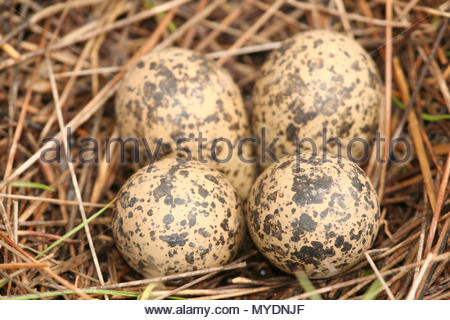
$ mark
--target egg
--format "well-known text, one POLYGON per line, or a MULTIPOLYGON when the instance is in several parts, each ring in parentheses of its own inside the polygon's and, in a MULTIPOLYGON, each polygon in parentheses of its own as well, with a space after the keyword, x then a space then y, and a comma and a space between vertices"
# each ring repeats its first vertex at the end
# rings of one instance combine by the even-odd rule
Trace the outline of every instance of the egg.
POLYGON ((245 223, 240 200, 234 188, 222 173, 196 161, 180 162, 172 158, 168 158, 156 162, 152 165, 143 167, 128 179, 119 192, 112 221, 112 231, 118 250, 131 267, 146 277, 160 276, 218 266, 229 262, 236 254, 244 234, 245 223))
POLYGON ((286 156, 278 163, 273 163, 259 176, 252 188, 249 196, 247 222, 251 237, 261 253, 278 268, 288 273, 303 271, 311 278, 328 278, 349 269, 361 259, 374 242, 378 231, 380 216, 377 194, 367 176, 355 163, 337 155, 305 152, 299 155, 286 156))
POLYGON ((150 151, 154 154, 159 144, 159 158, 166 156, 198 160, 224 173, 236 189, 241 197, 245 200, 256 176, 256 159, 253 153, 253 145, 249 140, 251 135, 249 121, 239 89, 228 72, 203 56, 190 50, 178 48, 169 48, 148 55, 127 72, 119 88, 115 103, 117 119, 121 137, 144 137, 150 151))
MULTIPOLYGON (((324 30, 314 30, 301 33, 284 41, 279 49, 273 51, 262 67, 255 83, 253 94, 254 104, 252 114, 252 123, 253 131, 260 141, 265 140, 268 145, 275 140, 273 153, 278 159, 285 155, 293 154, 298 146, 300 150, 323 150, 338 153, 357 162, 363 162, 368 159, 369 147, 378 127, 379 111, 383 104, 382 82, 374 62, 368 53, 354 40, 336 32, 324 30)), ((261 166, 265 168, 273 161, 269 156, 260 153, 261 166)))

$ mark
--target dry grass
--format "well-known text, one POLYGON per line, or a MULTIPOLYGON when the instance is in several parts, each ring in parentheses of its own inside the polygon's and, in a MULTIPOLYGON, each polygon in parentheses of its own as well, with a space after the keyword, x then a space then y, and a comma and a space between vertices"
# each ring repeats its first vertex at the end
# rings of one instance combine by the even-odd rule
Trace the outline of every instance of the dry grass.
POLYGON ((450 54, 449 1, 339 0, 320 1, 270 0, 227 1, 223 0, 175 0, 163 2, 112 0, 75 0, 60 4, 50 1, 10 1, 0 1, 0 180, 0 261, 0 297, 53 299, 128 298, 135 299, 151 283, 164 284, 151 286, 145 293, 147 298, 224 299, 303 299, 320 295, 326 299, 357 299, 371 297, 382 299, 448 299, 450 295, 449 241, 450 201, 449 197, 450 151, 450 120, 438 116, 450 113, 450 54), (296 279, 275 269, 253 248, 246 248, 233 263, 226 266, 153 279, 143 279, 126 265, 114 247, 110 229, 110 209, 93 217, 94 212, 111 201, 121 185, 136 168, 132 165, 119 165, 118 150, 113 149, 112 162, 100 157, 98 164, 85 165, 76 161, 49 164, 39 161, 41 151, 54 145, 42 142, 44 138, 55 137, 65 144, 73 143, 73 155, 81 148, 80 139, 90 136, 99 140, 116 136, 112 98, 127 68, 148 52, 173 45, 194 49, 217 61, 229 70, 241 88, 247 107, 251 109, 251 93, 256 73, 270 50, 279 47, 281 41, 299 32, 313 28, 327 28, 340 31, 358 40, 374 58, 385 81, 386 101, 380 130, 386 139, 404 137, 414 145, 414 155, 408 163, 400 165, 391 162, 377 163, 374 156, 364 168, 378 189, 382 206, 382 223, 374 247, 359 264, 344 274, 332 279, 311 281, 316 290, 304 289, 296 279), (74 142, 61 134, 69 127, 73 131, 74 142), (15 184, 18 180, 46 185, 15 184), (78 225, 89 218, 90 224, 78 225))

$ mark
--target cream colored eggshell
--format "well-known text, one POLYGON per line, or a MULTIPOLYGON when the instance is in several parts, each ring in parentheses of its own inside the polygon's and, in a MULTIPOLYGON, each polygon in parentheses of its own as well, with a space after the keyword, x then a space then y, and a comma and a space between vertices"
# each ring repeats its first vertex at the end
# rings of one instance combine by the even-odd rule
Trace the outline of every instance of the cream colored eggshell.
MULTIPOLYGON (((145 137, 151 150, 155 150, 157 140, 162 138, 161 156, 169 155, 175 157, 188 155, 182 148, 188 148, 192 159, 203 160, 210 166, 222 171, 236 188, 240 196, 245 200, 256 176, 256 164, 243 161, 239 158, 238 141, 251 135, 248 118, 239 89, 228 72, 199 54, 189 50, 178 48, 171 48, 149 55, 128 71, 123 80, 116 99, 116 110, 118 122, 123 137, 130 136, 145 137), (177 146, 177 140, 181 138, 197 139, 200 134, 206 139, 201 157, 199 155, 199 141, 184 141, 177 146), (216 159, 212 158, 211 149, 214 139, 227 139, 232 144, 231 148, 221 141, 216 144, 216 159), (230 149, 231 158, 226 161, 230 149)), ((242 147, 242 158, 247 159, 254 157, 252 144, 246 142, 242 147)))
POLYGON ((344 158, 339 158, 331 154, 314 156, 307 152, 302 154, 301 161, 295 155, 284 157, 279 164, 275 163, 268 167, 257 179, 249 194, 247 222, 250 234, 258 249, 276 266, 285 272, 292 273, 302 270, 311 278, 324 278, 336 275, 355 265, 372 245, 377 234, 380 216, 377 195, 365 173, 355 164, 344 158))
MULTIPOLYGON (((342 144, 342 155, 347 156, 346 148, 352 138, 363 139, 370 145, 378 127, 379 110, 383 105, 382 83, 375 64, 370 56, 356 41, 336 32, 324 30, 313 30, 301 33, 285 41, 279 49, 273 51, 264 64, 256 81, 253 94, 254 104, 252 116, 252 128, 255 135, 261 138, 261 129, 265 126, 268 143, 277 138, 281 139, 275 144, 275 154, 279 157, 294 153, 296 149, 296 142, 304 138, 313 140, 318 150, 322 150, 324 139, 339 138, 342 144), (326 127, 326 138, 322 133, 326 127)), ((356 142, 351 145, 353 159, 360 159, 365 156, 362 142, 356 142)), ((326 146, 327 150, 337 154, 338 146, 336 142, 330 141, 326 146)), ((301 149, 311 149, 311 143, 306 140, 301 145, 301 149)), ((271 161, 266 161, 262 166, 267 167, 271 161)))
POLYGON ((221 173, 196 161, 180 163, 175 159, 168 158, 157 162, 150 166, 142 168, 129 178, 119 192, 112 224, 112 230, 118 250, 129 264, 137 271, 147 277, 152 277, 190 271, 223 265, 232 259, 236 254, 243 237, 245 223, 239 198, 233 187, 221 173))

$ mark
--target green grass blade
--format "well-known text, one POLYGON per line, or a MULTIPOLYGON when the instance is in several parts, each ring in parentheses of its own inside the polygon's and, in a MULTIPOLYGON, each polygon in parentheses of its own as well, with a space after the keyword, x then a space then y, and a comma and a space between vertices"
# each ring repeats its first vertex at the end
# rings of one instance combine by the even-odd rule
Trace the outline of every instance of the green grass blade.
MULTIPOLYGON (((148 0, 144 0, 144 6, 149 9, 151 9, 157 7, 157 5, 153 2, 148 0)), ((175 25, 172 21, 170 21, 167 27, 170 32, 173 33, 176 31, 177 31, 177 27, 175 25)), ((164 12, 157 15, 161 19, 163 19, 165 16, 164 12)))
POLYGON ((371 300, 375 299, 379 292, 379 290, 382 286, 381 281, 378 279, 376 279, 365 293, 362 298, 362 300, 371 300))
POLYGON ((372 269, 362 269, 362 273, 364 277, 365 276, 372 275, 373 273, 372 269))
MULTIPOLYGON (((59 239, 57 240, 47 248, 37 255, 36 254, 35 259, 37 259, 41 257, 48 252, 60 244, 65 240, 73 235, 83 228, 84 228, 84 226, 92 221, 108 209, 116 200, 117 199, 114 199, 103 208, 98 211, 90 217, 84 222, 80 224, 68 232, 59 239)), ((8 279, 4 279, 4 280, 0 282, 0 288, 7 284, 9 281, 8 279)))
POLYGON ((434 122, 444 120, 450 120, 450 114, 438 115, 434 115, 423 113, 422 113, 421 117, 422 115, 423 120, 430 122, 434 122))
POLYGON ((316 289, 312 283, 303 271, 300 271, 295 274, 300 284, 304 290, 308 293, 312 293, 313 294, 309 297, 313 300, 323 300, 323 299, 320 294, 316 293, 316 289))
MULTIPOLYGON (((37 299, 55 297, 68 294, 75 294, 75 291, 65 290, 67 291, 45 292, 37 294, 29 294, 20 296, 16 296, 1 298, 4 300, 33 300, 37 299)), ((140 294, 137 292, 131 292, 123 291, 111 290, 79 289, 83 292, 89 294, 98 294, 105 295, 103 294, 112 295, 117 295, 127 297, 136 297, 140 294)))
MULTIPOLYGON (((9 279, 7 278, 3 279, 0 283, 0 289, 5 285, 9 283, 9 279)), ((11 276, 11 278, 15 275, 14 272, 11 276)))
MULTIPOLYGON (((433 115, 425 113, 422 113, 421 116, 424 121, 433 122, 444 120, 450 120, 450 114, 433 115)), ((400 109, 405 110, 405 106, 404 105, 399 99, 394 96, 392 96, 392 99, 393 101, 400 109)))
MULTIPOLYGON (((34 300, 39 299, 56 297, 64 295, 75 294, 75 291, 66 290, 65 291, 45 292, 37 294, 30 294, 18 296, 2 297, 0 300, 34 300)), ((138 292, 133 292, 113 290, 91 289, 79 289, 83 292, 87 294, 112 295, 127 297, 137 297, 141 294, 138 292)), ((175 300, 185 300, 184 298, 175 296, 171 296, 166 299, 175 300)))
MULTIPOLYGON (((56 190, 55 189, 49 186, 43 184, 25 181, 12 181, 11 184, 12 187, 21 188, 26 188, 37 189, 54 192, 56 190)), ((2 180, 0 180, 0 183, 2 183, 2 180)))
POLYGON ((60 244, 65 240, 73 235, 82 229, 84 226, 92 221, 108 209, 116 200, 117 199, 114 199, 103 208, 98 211, 90 217, 84 222, 78 225, 74 228, 68 232, 40 253, 34 257, 37 259, 41 257, 48 252, 60 244))

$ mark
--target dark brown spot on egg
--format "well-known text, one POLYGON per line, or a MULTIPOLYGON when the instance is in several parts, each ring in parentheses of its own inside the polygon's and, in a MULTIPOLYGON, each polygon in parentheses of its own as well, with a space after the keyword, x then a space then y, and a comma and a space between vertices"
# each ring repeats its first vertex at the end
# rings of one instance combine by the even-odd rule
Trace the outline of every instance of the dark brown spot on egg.
POLYGON ((165 236, 161 236, 158 238, 165 242, 171 247, 180 246, 184 246, 187 240, 186 238, 188 234, 187 232, 182 232, 184 233, 178 234, 174 233, 170 235, 165 236))

